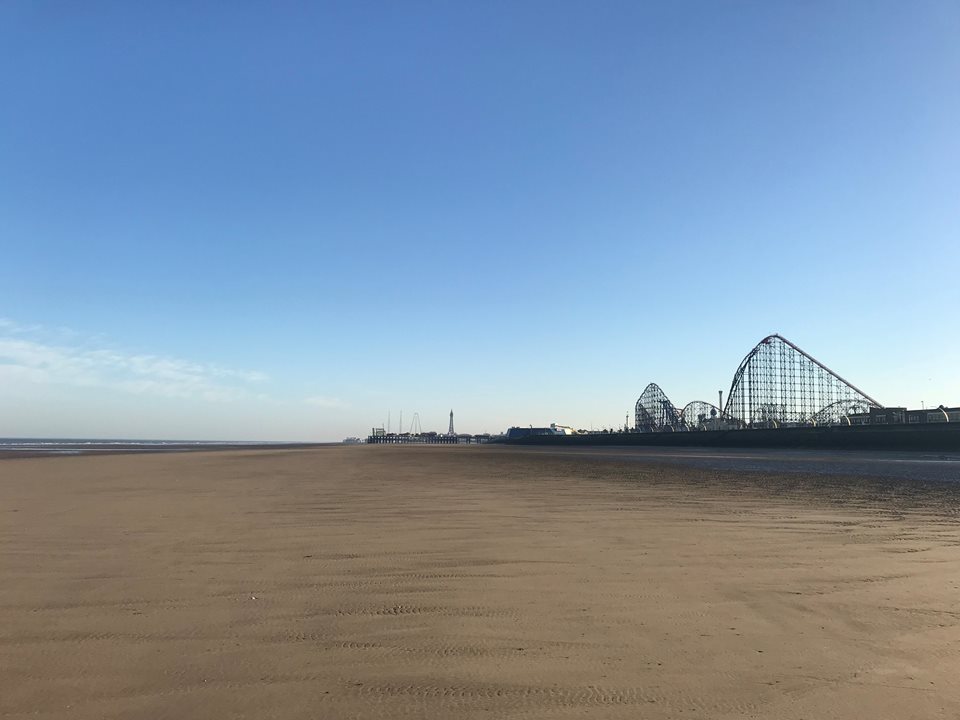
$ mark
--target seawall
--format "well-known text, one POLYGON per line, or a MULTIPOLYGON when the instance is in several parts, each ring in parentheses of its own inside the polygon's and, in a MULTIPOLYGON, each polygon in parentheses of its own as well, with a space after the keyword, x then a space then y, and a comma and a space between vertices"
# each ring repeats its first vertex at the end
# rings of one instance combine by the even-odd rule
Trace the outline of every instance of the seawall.
POLYGON ((507 441, 509 444, 561 446, 601 446, 605 445, 731 447, 745 448, 754 447, 787 448, 928 451, 960 452, 960 422, 942 424, 867 426, 835 426, 771 429, 685 432, 617 433, 574 435, 538 435, 507 441))

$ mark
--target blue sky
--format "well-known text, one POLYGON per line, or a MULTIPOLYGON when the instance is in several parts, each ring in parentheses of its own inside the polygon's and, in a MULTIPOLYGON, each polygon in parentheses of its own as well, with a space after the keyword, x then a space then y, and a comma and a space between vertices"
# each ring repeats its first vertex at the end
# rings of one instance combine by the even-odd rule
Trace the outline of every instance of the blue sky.
POLYGON ((335 440, 418 411, 424 429, 444 430, 451 406, 461 432, 501 431, 510 425, 557 422, 585 427, 620 425, 647 383, 656 380, 677 404, 716 397, 749 349, 766 334, 780 332, 885 404, 960 403, 960 42, 960 6, 956 2, 246 3, 13 2, 0 11, 0 435, 335 440))

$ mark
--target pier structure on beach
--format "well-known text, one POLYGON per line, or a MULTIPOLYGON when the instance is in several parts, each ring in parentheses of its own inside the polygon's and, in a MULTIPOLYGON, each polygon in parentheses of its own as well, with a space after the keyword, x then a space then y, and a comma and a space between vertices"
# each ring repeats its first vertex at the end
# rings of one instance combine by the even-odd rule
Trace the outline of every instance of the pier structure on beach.
POLYGON ((492 436, 488 434, 473 435, 469 434, 441 434, 433 432, 415 434, 411 433, 385 433, 382 428, 373 428, 373 432, 367 437, 366 444, 483 444, 489 442, 492 436))

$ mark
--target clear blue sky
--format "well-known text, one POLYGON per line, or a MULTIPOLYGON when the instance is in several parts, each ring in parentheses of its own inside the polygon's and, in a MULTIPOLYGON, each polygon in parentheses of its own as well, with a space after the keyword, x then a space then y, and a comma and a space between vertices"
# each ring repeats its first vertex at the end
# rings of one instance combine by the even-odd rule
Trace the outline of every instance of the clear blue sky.
POLYGON ((885 404, 960 403, 960 3, 944 2, 449 2, 235 3, 13 2, 0 10, 0 436, 92 436, 328 440, 366 433, 403 409, 405 428, 416 410, 425 429, 444 430, 452 406, 459 431, 480 432, 554 421, 583 427, 620 425, 648 381, 657 381, 677 404, 716 397, 749 349, 766 334, 780 332, 885 404))

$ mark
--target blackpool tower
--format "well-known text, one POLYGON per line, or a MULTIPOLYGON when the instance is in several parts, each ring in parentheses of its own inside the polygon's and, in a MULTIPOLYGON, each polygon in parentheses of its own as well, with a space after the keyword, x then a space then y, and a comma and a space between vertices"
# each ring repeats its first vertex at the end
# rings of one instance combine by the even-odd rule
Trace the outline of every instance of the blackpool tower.
POLYGON ((451 408, 450 414, 449 427, 447 435, 452 436, 455 434, 454 427, 454 414, 451 408))

